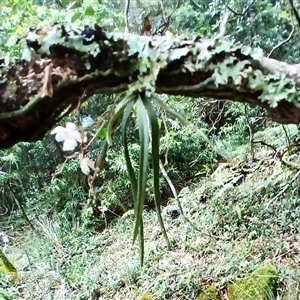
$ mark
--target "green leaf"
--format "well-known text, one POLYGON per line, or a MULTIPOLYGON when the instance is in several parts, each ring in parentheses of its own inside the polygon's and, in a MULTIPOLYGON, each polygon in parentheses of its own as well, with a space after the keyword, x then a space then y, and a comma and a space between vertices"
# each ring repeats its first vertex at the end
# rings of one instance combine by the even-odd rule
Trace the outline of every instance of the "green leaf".
POLYGON ((81 12, 77 12, 74 14, 73 15, 71 19, 71 23, 74 23, 77 19, 81 18, 82 14, 81 12))
POLYGON ((98 133, 98 137, 101 139, 105 139, 107 135, 107 129, 106 128, 102 128, 98 133))
POLYGON ((134 229, 133 241, 134 243, 139 234, 140 248, 140 259, 141 265, 143 265, 144 257, 144 246, 143 223, 143 211, 146 193, 148 166, 149 134, 147 113, 142 100, 140 96, 136 102, 137 112, 137 119, 139 131, 140 144, 139 167, 138 177, 137 184, 137 188, 136 213, 136 221, 134 229))
MULTIPOLYGON (((122 125, 122 133, 124 149, 125 158, 128 172, 131 184, 134 201, 134 208, 136 219, 133 242, 134 242, 138 234, 139 238, 140 258, 140 263, 142 267, 144 258, 144 232, 142 210, 143 212, 144 201, 141 191, 141 186, 138 187, 138 183, 135 174, 131 161, 128 147, 127 134, 127 125, 130 117, 132 113, 133 106, 136 100, 132 100, 132 101, 128 103, 125 109, 123 114, 122 125), (138 193, 138 189, 139 187, 139 196, 138 193)), ((143 112, 139 115, 142 117, 143 112)), ((146 179, 147 181, 147 174, 145 174, 146 179)), ((144 186, 144 190, 146 190, 146 186, 144 186)), ((140 175, 139 173, 139 179, 141 179, 140 175)), ((141 161, 140 164, 141 167, 141 161)))
POLYGON ((109 122, 107 128, 107 140, 109 145, 113 144, 112 143, 112 134, 114 130, 116 123, 122 114, 124 110, 128 103, 134 99, 134 95, 130 94, 131 95, 127 95, 121 102, 119 102, 115 109, 114 113, 109 122))
POLYGON ((140 224, 139 233, 139 245, 140 261, 140 265, 143 266, 144 258, 144 231, 143 218, 140 224))
POLYGON ((190 124, 190 122, 183 116, 178 113, 170 107, 163 101, 157 97, 155 96, 153 96, 153 101, 154 101, 164 110, 165 110, 169 113, 174 117, 180 121, 183 125, 189 126, 190 124))
POLYGON ((105 140, 101 149, 100 153, 98 157, 95 165, 97 169, 97 171, 99 174, 102 170, 104 165, 105 159, 107 155, 107 151, 109 146, 107 140, 105 140))
POLYGON ((158 118, 157 120, 158 124, 158 127, 161 128, 162 124, 162 119, 158 118))
POLYGON ((132 191, 134 202, 135 203, 134 207, 136 210, 137 192, 137 181, 133 167, 131 161, 128 147, 127 134, 127 125, 132 112, 133 104, 134 106, 134 101, 130 102, 129 102, 124 111, 122 122, 122 136, 124 149, 124 153, 129 177, 131 183, 132 191))
POLYGON ((147 111, 152 131, 151 130, 152 148, 152 158, 153 176, 154 198, 157 215, 160 226, 164 237, 167 243, 168 249, 171 249, 170 244, 164 225, 162 217, 160 198, 159 179, 159 164, 160 160, 159 155, 159 144, 160 140, 158 120, 153 106, 149 97, 145 96, 143 100, 144 100, 144 104, 147 111))
POLYGON ((82 7, 83 1, 81 0, 71 1, 73 0, 69 1, 71 0, 63 0, 62 2, 63 6, 68 7, 68 9, 72 9, 82 7))
POLYGON ((185 117, 178 113, 170 107, 163 101, 156 96, 152 95, 152 100, 164 110, 165 110, 169 113, 175 118, 179 120, 183 125, 192 127, 205 141, 208 141, 208 138, 206 134, 192 123, 185 118, 185 117))
POLYGON ((86 9, 84 14, 87 16, 94 16, 95 12, 95 10, 91 7, 93 6, 88 6, 86 9))

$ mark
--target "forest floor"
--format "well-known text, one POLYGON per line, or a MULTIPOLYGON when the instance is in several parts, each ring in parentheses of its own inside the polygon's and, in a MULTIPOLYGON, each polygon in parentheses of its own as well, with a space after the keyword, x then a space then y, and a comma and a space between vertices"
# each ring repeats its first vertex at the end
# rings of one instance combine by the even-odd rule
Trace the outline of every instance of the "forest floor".
MULTIPOLYGON (((300 202, 297 172, 292 166, 283 164, 279 159, 267 156, 246 162, 221 164, 212 175, 191 186, 180 191, 179 199, 184 210, 184 216, 179 209, 177 199, 171 199, 163 209, 164 222, 173 248, 168 250, 160 229, 155 212, 151 210, 144 213, 145 231, 145 265, 140 269, 138 243, 132 245, 134 217, 132 210, 111 222, 106 229, 99 233, 61 225, 57 222, 41 215, 39 223, 35 223, 38 233, 28 230, 19 234, 15 233, 12 244, 8 249, 7 256, 19 270, 19 279, 13 284, 0 278, 0 291, 5 291, 7 299, 33 299, 37 300, 56 299, 104 299, 130 300, 135 299, 196 299, 200 292, 212 284, 220 290, 262 266, 271 265, 277 270, 279 284, 276 294, 264 299, 299 299, 300 269, 300 202)), ((254 299, 249 296, 245 293, 245 299, 254 299)))

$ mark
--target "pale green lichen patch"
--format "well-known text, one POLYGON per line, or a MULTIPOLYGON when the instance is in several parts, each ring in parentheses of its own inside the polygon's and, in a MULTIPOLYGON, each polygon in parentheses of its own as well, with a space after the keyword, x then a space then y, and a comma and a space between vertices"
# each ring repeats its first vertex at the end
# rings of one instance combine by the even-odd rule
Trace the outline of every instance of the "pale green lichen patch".
POLYGON ((296 91, 296 87, 293 81, 285 76, 284 74, 271 74, 265 75, 259 70, 255 70, 252 76, 249 76, 249 87, 255 91, 263 90, 259 97, 261 101, 266 102, 273 108, 277 107, 278 103, 283 100, 290 102, 298 102, 299 100, 296 91))
MULTIPOLYGON (((79 51, 84 59, 86 71, 91 69, 93 58, 98 58, 100 63, 104 58, 105 62, 103 69, 118 67, 120 62, 124 63, 124 73, 117 68, 112 71, 118 76, 132 76, 129 91, 142 91, 155 92, 158 75, 162 69, 175 65, 176 67, 173 73, 183 72, 198 73, 199 77, 202 82, 201 89, 210 84, 209 89, 213 86, 217 89, 223 86, 231 90, 233 94, 237 91, 243 93, 254 93, 260 101, 268 103, 272 109, 276 107, 280 101, 286 101, 299 105, 300 97, 294 81, 286 76, 285 73, 280 74, 269 64, 269 68, 263 65, 260 61, 263 55, 262 50, 258 48, 252 49, 222 38, 204 39, 197 37, 191 40, 170 34, 163 37, 155 37, 128 35, 121 33, 106 33, 96 24, 94 29, 87 26, 82 30, 56 25, 47 31, 37 30, 29 32, 26 37, 26 47, 23 52, 23 58, 30 61, 33 53, 44 55, 49 55, 53 48, 59 51, 60 47, 52 47, 57 45, 64 47, 64 51, 79 51)), ((187 85, 182 88, 186 91, 193 88, 187 85)))
POLYGON ((129 90, 132 91, 136 90, 141 91, 146 91, 155 92, 155 83, 160 70, 166 67, 169 61, 173 60, 178 59, 187 53, 189 50, 184 48, 184 49, 179 48, 172 50, 170 50, 173 41, 171 35, 170 37, 164 40, 161 39, 157 40, 150 40, 142 46, 138 46, 136 42, 128 41, 129 48, 128 53, 131 54, 138 53, 138 58, 137 69, 139 73, 138 77, 139 81, 130 86, 129 90))
POLYGON ((32 57, 32 49, 30 49, 30 45, 32 45, 37 42, 39 46, 36 50, 37 54, 43 54, 50 55, 50 50, 52 45, 59 45, 63 46, 67 48, 74 49, 78 51, 95 57, 101 52, 99 44, 95 41, 92 40, 96 37, 92 33, 88 36, 83 35, 81 31, 77 29, 72 28, 59 25, 55 25, 48 31, 31 31, 26 35, 27 46, 23 50, 22 58, 26 60, 30 61, 32 57))
MULTIPOLYGON (((228 285, 227 290, 228 300, 268 300, 277 298, 275 297, 278 281, 278 275, 276 271, 273 266, 268 265, 258 269, 252 273, 244 279, 228 285)), ((212 286, 203 291, 197 298, 197 300, 221 300, 221 298, 216 287, 212 286)))
POLYGON ((260 48, 252 48, 248 46, 242 46, 241 49, 241 53, 246 56, 250 56, 249 55, 254 59, 261 59, 259 58, 263 57, 263 50, 260 48))
POLYGON ((225 40, 216 40, 215 43, 213 51, 214 54, 219 54, 223 52, 227 53, 231 53, 231 52, 235 51, 241 47, 238 45, 233 45, 235 44, 231 41, 225 40))
MULTIPOLYGON (((64 37, 62 35, 62 28, 59 26, 54 26, 41 41, 40 45, 41 45, 40 51, 43 53, 50 54, 50 50, 49 49, 51 45, 56 44, 62 44, 66 41, 64 41, 64 37)), ((74 46, 76 45, 75 43, 74 46)))
POLYGON ((285 100, 289 102, 294 102, 294 100, 298 98, 295 97, 296 93, 296 87, 293 85, 291 80, 285 77, 286 76, 282 74, 280 75, 269 75, 268 78, 269 80, 268 85, 266 85, 260 97, 263 101, 267 101, 270 105, 272 107, 276 107, 281 100, 285 100), (274 77, 275 77, 280 79, 273 82, 274 77))
POLYGON ((228 57, 227 59, 215 66, 214 65, 212 78, 213 78, 216 86, 223 85, 227 84, 230 79, 235 83, 235 85, 239 86, 241 85, 242 77, 246 77, 245 70, 245 66, 250 63, 248 60, 235 62, 237 59, 233 57, 228 57))

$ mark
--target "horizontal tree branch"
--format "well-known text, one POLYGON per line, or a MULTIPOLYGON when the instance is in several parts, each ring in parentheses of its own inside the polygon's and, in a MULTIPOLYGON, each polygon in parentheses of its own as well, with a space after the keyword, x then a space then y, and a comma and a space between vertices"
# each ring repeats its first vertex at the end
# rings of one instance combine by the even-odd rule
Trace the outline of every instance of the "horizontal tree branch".
POLYGON ((42 138, 62 117, 68 114, 91 96, 98 93, 109 94, 130 91, 151 92, 194 97, 205 97, 243 102, 264 107, 272 119, 281 123, 300 123, 300 117, 300 65, 291 65, 264 57, 259 50, 241 46, 220 38, 204 39, 197 37, 193 39, 170 35, 159 37, 140 36, 117 33, 112 34, 104 31, 97 25, 93 28, 86 27, 81 31, 56 25, 48 30, 31 30, 22 41, 24 47, 22 59, 6 66, 2 60, 0 67, 0 148, 3 149, 11 146, 20 141, 35 141, 42 138))

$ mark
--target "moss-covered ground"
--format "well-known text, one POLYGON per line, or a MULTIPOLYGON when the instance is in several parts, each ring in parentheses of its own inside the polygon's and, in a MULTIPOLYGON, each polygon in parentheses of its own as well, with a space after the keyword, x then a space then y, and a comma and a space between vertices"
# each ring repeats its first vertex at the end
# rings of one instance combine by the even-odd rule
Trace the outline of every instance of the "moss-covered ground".
POLYGON ((279 277, 277 272, 272 265, 267 265, 259 268, 248 275, 244 278, 228 284, 220 289, 214 286, 211 286, 203 290, 197 298, 197 300, 220 300, 224 299, 224 295, 231 300, 246 300, 259 299, 261 300, 276 299, 279 277))

